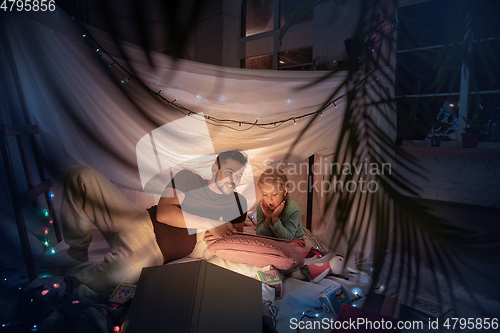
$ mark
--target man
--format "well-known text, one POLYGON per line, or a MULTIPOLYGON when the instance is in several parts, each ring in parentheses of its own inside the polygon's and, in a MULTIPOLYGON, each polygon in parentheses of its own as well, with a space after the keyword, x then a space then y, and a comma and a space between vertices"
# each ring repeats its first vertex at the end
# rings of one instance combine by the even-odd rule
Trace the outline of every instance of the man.
POLYGON ((190 171, 184 170, 179 172, 167 186, 158 204, 147 210, 127 199, 110 181, 93 169, 85 166, 78 166, 71 169, 66 177, 61 209, 62 228, 65 242, 70 246, 68 254, 83 263, 69 270, 66 274, 99 293, 111 293, 118 283, 137 283, 143 267, 159 265, 186 256, 192 252, 196 243, 196 235, 187 229, 207 230, 204 240, 210 242, 234 233, 234 229, 242 231, 247 209, 246 199, 233 191, 240 182, 247 159, 240 151, 228 151, 220 154, 212 167, 212 176, 209 181, 190 171), (111 252, 105 255, 101 262, 88 262, 88 247, 91 241, 92 223, 98 228, 111 248, 111 252))

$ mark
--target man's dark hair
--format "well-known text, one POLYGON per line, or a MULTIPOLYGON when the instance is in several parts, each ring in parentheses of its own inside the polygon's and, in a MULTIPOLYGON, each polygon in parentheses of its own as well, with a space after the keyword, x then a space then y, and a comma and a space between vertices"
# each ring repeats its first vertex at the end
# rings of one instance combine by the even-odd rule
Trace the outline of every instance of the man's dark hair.
POLYGON ((222 165, 226 163, 227 159, 231 158, 232 159, 244 165, 247 163, 247 157, 241 152, 237 150, 229 150, 231 151, 227 151, 220 153, 217 157, 217 162, 216 160, 219 170, 222 165))

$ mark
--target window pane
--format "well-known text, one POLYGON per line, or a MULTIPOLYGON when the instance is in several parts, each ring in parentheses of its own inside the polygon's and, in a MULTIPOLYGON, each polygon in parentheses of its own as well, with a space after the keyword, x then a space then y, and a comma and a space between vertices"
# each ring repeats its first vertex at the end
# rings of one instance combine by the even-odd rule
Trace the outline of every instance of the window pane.
POLYGON ((472 44, 472 67, 470 71, 470 90, 472 91, 479 90, 477 91, 492 90, 500 90, 500 79, 499 75, 500 71, 500 65, 498 57, 500 53, 500 39, 485 41, 479 41, 472 44))
POLYGON ((499 128, 500 124, 500 94, 471 94, 468 113, 468 118, 472 119, 474 113, 478 113, 478 116, 483 132, 480 138, 480 142, 499 142, 500 136, 499 128))
POLYGON ((249 36, 272 30, 274 29, 274 0, 247 0, 246 17, 246 32, 245 36, 249 36))
POLYGON ((311 6, 303 6, 308 3, 303 0, 280 0, 280 28, 284 27, 296 10, 298 10, 297 14, 302 13, 304 14, 296 20, 294 24, 297 24, 312 21, 313 19, 313 10, 311 6))
POLYGON ((457 134, 457 126, 458 104, 459 96, 445 96, 441 97, 397 98, 397 136, 399 140, 424 140, 430 132, 432 120, 436 119, 441 112, 445 112, 445 117, 443 121, 449 123, 449 128, 455 131, 453 133, 449 132, 447 134, 451 140, 456 140, 457 134))
POLYGON ((312 70, 312 64, 308 64, 310 65, 301 65, 290 67, 282 68, 278 68, 278 70, 283 70, 300 71, 307 71, 312 70))
POLYGON ((251 57, 245 59, 245 64, 244 68, 257 69, 273 69, 273 54, 268 54, 264 55, 251 57))
POLYGON ((279 52, 279 58, 278 69, 289 69, 293 67, 293 70, 302 70, 301 67, 308 64, 309 68, 307 70, 311 67, 312 63, 312 47, 306 47, 308 48, 303 48, 279 52))
POLYGON ((443 43, 447 28, 451 26, 447 22, 451 17, 450 8, 453 7, 446 3, 450 1, 428 1, 422 3, 398 9, 398 50, 404 50, 428 46, 442 45, 443 43))
POLYGON ((441 49, 436 48, 432 49, 410 52, 398 53, 397 62, 396 95, 409 95, 460 92, 460 78, 462 65, 458 58, 453 58, 444 66, 438 66, 438 55, 441 49), (438 73, 443 76, 438 77, 438 73))
POLYGON ((473 16, 479 18, 473 24, 473 35, 474 39, 479 39, 491 37, 495 37, 500 36, 500 7, 498 1, 482 1, 473 5, 472 6, 473 16))

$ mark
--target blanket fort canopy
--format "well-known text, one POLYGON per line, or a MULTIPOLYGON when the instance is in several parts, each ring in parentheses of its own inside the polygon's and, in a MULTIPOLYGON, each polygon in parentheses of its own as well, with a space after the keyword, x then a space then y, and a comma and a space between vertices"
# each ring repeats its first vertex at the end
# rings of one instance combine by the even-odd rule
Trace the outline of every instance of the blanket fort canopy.
MULTIPOLYGON (((118 186, 143 192, 145 181, 139 173, 139 167, 149 169, 149 179, 155 176, 153 170, 158 170, 157 158, 142 159, 138 167, 138 155, 151 156, 151 151, 144 151, 138 143, 161 126, 183 122, 186 115, 200 126, 170 126, 162 133, 170 139, 168 145, 154 140, 161 151, 156 152, 161 158, 160 165, 189 167, 207 179, 216 154, 221 151, 232 149, 242 150, 248 155, 250 164, 245 173, 251 179, 259 176, 264 169, 279 162, 296 163, 313 154, 333 154, 343 119, 342 112, 347 100, 343 97, 338 99, 319 115, 294 147, 288 160, 283 159, 312 116, 301 117, 319 109, 345 78, 345 74, 341 72, 313 85, 325 72, 268 71, 220 67, 179 59, 175 61, 161 53, 149 52, 151 64, 144 51, 135 45, 123 43, 118 46, 109 35, 92 27, 80 25, 58 8, 54 12, 10 13, 3 15, 2 19, 16 62, 29 111, 41 132, 46 152, 53 164, 61 168, 78 163, 94 167, 118 186), (175 100, 176 107, 167 102, 175 100)), ((364 80, 368 73, 359 72, 359 81, 366 86, 371 99, 377 100, 371 88, 376 79, 392 93, 393 89, 377 71, 364 80)), ((373 117, 383 130, 388 131, 390 127, 374 106, 373 117)), ((2 110, 7 110, 9 106, 5 99, 0 99, 2 110)), ((346 90, 336 93, 333 99, 346 94, 346 90)))

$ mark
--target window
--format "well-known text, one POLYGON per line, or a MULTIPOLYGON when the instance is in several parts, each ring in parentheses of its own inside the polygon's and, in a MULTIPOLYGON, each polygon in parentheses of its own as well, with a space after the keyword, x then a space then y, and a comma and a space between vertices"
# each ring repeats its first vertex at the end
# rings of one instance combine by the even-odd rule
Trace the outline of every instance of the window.
POLYGON ((311 23, 313 19, 313 12, 308 3, 301 0, 244 0, 242 16, 242 50, 246 50, 244 55, 240 55, 241 67, 247 68, 258 69, 303 70, 310 70, 312 66, 312 55, 313 27, 311 23), (305 13, 294 22, 294 29, 287 31, 288 40, 284 39, 281 45, 279 40, 280 30, 297 11, 305 13))
POLYGON ((302 48, 298 49, 279 52, 278 70, 310 70, 312 66, 312 46, 307 48, 302 48))
MULTIPOLYGON (((499 10, 489 1, 479 1, 473 5, 467 2, 465 7, 460 11, 456 8, 457 3, 450 0, 428 1, 410 6, 399 8, 398 13, 399 22, 397 43, 396 90, 398 121, 398 140, 424 140, 430 128, 429 120, 436 117, 446 106, 453 105, 448 111, 453 113, 458 124, 458 132, 465 124, 462 117, 471 117, 475 113, 480 113, 480 117, 483 121, 483 134, 480 141, 499 142, 500 80, 497 74, 500 70, 496 55, 500 54, 500 26, 498 18, 499 10), (448 53, 448 41, 461 41, 472 32, 472 41, 468 50, 464 46, 465 53, 448 53), (439 55, 442 51, 448 56, 446 66, 439 66, 439 55), (469 69, 470 77, 462 79, 462 67, 469 69), (472 18, 470 27, 464 23, 467 16, 472 18), (463 13, 461 17, 457 17, 457 12, 463 13), (455 39, 449 39, 454 33, 455 39), (445 80, 437 80, 438 76, 445 80)), ((460 140, 460 132, 453 135, 460 140)))
POLYGON ((242 68, 257 69, 273 69, 273 56, 272 54, 266 54, 268 55, 263 55, 251 57, 244 59, 243 60, 242 68))
POLYGON ((274 30, 274 0, 246 0, 246 6, 244 7, 246 10, 246 18, 242 21, 246 23, 245 25, 245 36, 250 36, 264 32, 274 30))

